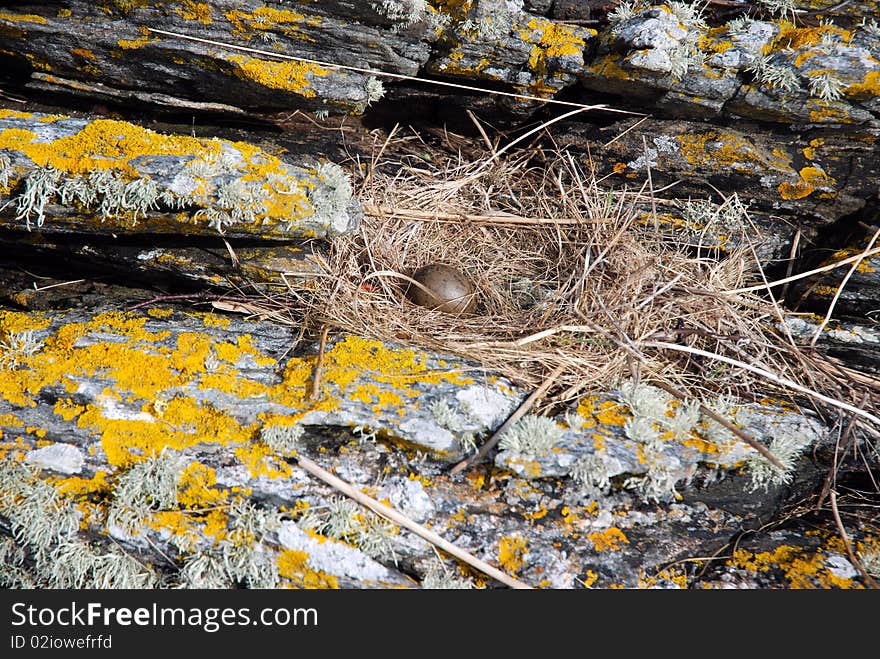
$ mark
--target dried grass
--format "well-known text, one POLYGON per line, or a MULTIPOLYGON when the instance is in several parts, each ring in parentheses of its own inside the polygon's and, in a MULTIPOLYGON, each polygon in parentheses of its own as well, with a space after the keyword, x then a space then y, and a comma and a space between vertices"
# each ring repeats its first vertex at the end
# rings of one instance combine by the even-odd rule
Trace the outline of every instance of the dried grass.
POLYGON ((424 142, 417 134, 404 137, 393 134, 376 138, 377 161, 357 168, 359 197, 367 212, 357 235, 333 239, 320 286, 290 291, 293 306, 304 310, 308 324, 461 356, 526 388, 536 388, 555 367, 564 367, 543 407, 559 407, 634 375, 649 380, 660 378, 697 397, 706 398, 724 392, 744 397, 773 388, 740 369, 641 346, 666 340, 743 361, 813 386, 818 373, 804 374, 802 358, 772 327, 779 311, 772 302, 752 293, 727 294, 759 279, 759 265, 747 250, 726 254, 703 252, 673 240, 642 219, 652 203, 642 190, 608 192, 571 156, 528 147, 487 164, 491 150, 470 159, 424 142), (437 261, 455 265, 473 280, 480 302, 476 313, 459 317, 415 306, 402 294, 411 273, 420 266, 437 261))

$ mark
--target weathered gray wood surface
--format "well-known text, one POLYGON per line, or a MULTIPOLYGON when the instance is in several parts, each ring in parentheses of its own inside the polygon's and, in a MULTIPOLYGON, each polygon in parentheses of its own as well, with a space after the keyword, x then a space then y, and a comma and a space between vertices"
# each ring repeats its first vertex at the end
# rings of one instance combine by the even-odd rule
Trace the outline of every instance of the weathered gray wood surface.
MULTIPOLYGON (((445 468, 464 440, 481 441, 506 418, 526 394, 462 361, 353 337, 331 337, 324 356, 317 396, 312 396, 316 366, 315 344, 295 346, 296 328, 156 307, 146 312, 0 313, 3 347, 0 376, 0 528, 12 535, 0 545, 5 557, 0 576, 7 585, 102 587, 396 587, 431 583, 439 563, 427 543, 344 502, 340 495, 297 467, 291 456, 303 454, 480 557, 535 586, 560 588, 681 586, 691 578, 684 570, 664 567, 682 558, 711 555, 746 528, 773 518, 785 503, 815 489, 826 475, 835 437, 815 416, 742 403, 721 410, 784 458, 789 471, 776 471, 722 427, 700 418, 689 405, 671 409, 659 389, 633 385, 584 399, 570 414, 554 419, 529 415, 509 430, 494 461, 509 474, 492 478, 479 466, 466 478, 450 478, 445 468)), ((791 586, 750 570, 744 559, 721 564, 702 579, 709 586, 718 578, 744 587, 791 586)), ((793 551, 837 556, 829 538, 793 551)), ((823 588, 831 577, 824 566, 803 579, 823 588)))

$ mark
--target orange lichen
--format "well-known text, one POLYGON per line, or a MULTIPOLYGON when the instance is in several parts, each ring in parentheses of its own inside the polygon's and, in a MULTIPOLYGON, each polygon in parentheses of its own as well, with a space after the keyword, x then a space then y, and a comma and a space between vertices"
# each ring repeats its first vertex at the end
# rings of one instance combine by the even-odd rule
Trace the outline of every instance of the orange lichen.
POLYGON ((510 574, 516 574, 523 567, 524 561, 524 557, 527 551, 528 541, 518 534, 513 536, 503 537, 499 540, 498 561, 501 567, 510 574))
POLYGON ((629 544, 629 541, 625 534, 618 527, 610 527, 604 531, 590 533, 587 537, 593 544, 595 550, 601 552, 610 550, 615 551, 622 549, 622 544, 629 544))
MULTIPOLYGON (((326 76, 331 73, 331 69, 307 62, 293 61, 278 62, 239 55, 229 55, 229 61, 235 65, 234 73, 239 79, 255 82, 268 88, 292 92, 307 98, 315 98, 318 94, 312 86, 313 78, 326 76)), ((335 75, 343 76, 348 75, 343 72, 336 72, 335 75)))
POLYGON ((782 198, 788 200, 793 200, 805 198, 817 190, 824 190, 823 196, 834 196, 833 187, 836 183, 835 179, 827 175, 821 168, 813 166, 801 168, 799 175, 799 179, 794 182, 783 182, 777 188, 782 198))
POLYGON ((178 478, 178 501, 181 506, 188 509, 198 509, 214 506, 225 500, 228 492, 215 487, 216 483, 215 470, 198 462, 193 462, 182 470, 178 478))
POLYGON ((210 25, 213 21, 213 12, 210 4, 203 2, 196 2, 193 0, 182 0, 182 6, 174 9, 181 17, 187 20, 194 20, 206 25, 210 25))
POLYGON ((338 580, 335 576, 319 570, 314 570, 309 564, 309 556, 305 551, 285 550, 278 554, 277 562, 279 575, 290 581, 293 587, 309 589, 335 589, 339 588, 338 580))

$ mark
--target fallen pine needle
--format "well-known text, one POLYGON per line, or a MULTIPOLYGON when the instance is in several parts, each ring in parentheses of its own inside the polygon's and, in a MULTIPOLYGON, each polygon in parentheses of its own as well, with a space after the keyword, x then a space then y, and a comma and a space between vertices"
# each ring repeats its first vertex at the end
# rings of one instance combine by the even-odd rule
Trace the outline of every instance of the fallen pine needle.
POLYGON ((303 469, 377 514, 411 531, 444 551, 508 586, 517 589, 532 589, 532 587, 510 576, 444 539, 440 536, 406 517, 394 509, 370 497, 305 457, 295 456, 296 463, 303 469))

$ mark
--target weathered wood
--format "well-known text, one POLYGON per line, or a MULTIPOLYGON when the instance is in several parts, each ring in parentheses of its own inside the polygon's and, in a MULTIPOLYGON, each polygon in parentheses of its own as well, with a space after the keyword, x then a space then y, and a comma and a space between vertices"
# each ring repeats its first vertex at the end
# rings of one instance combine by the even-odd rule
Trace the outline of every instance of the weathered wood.
POLYGON ((106 119, 86 120, 63 116, 1 110, 0 115, 0 191, 5 202, 0 209, 0 225, 47 231, 99 233, 168 233, 195 235, 255 236, 265 238, 319 237, 349 232, 356 227, 361 214, 345 171, 329 161, 308 166, 290 164, 252 144, 158 133, 128 122, 106 119))
MULTIPOLYGON (((724 430, 692 415, 690 406, 668 406, 657 389, 629 386, 585 399, 564 418, 526 416, 506 432, 495 460, 502 472, 473 474, 457 482, 443 473, 449 438, 487 436, 524 397, 525 392, 456 360, 353 337, 335 337, 324 352, 319 400, 308 398, 316 365, 315 346, 292 347, 296 328, 162 308, 136 313, 74 311, 52 314, 0 313, 0 451, 0 542, 0 580, 5 585, 47 587, 396 587, 414 585, 402 569, 429 584, 436 554, 422 541, 348 503, 285 458, 300 452, 455 544, 531 585, 556 588, 642 586, 670 579, 680 587, 700 579, 663 568, 678 559, 714 554, 745 527, 757 524, 825 475, 810 462, 826 455, 836 436, 811 416, 747 404, 724 410, 770 446, 786 445, 791 474, 772 471, 724 430), (355 427, 352 433, 331 429, 336 423, 355 427)), ((754 580, 733 561, 724 569, 749 588, 754 580)), ((783 576, 766 587, 793 587, 783 576)), ((812 574, 810 583, 822 588, 821 575, 812 574)))

